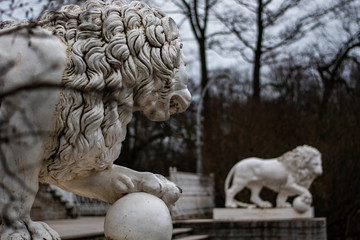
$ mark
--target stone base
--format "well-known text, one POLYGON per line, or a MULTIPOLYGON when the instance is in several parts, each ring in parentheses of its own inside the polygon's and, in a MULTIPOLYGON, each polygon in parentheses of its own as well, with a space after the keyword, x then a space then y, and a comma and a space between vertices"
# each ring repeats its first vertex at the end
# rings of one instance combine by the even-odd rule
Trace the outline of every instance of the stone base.
POLYGON ((258 209, 236 208, 215 208, 213 211, 213 220, 239 220, 250 221, 255 220, 253 221, 270 220, 286 220, 291 219, 314 218, 314 210, 312 206, 309 210, 303 213, 298 212, 292 208, 280 208, 258 209))
POLYGON ((208 235, 211 240, 327 240, 326 227, 326 218, 304 218, 303 219, 277 220, 240 221, 205 219, 183 220, 174 222, 174 228, 189 228, 193 229, 193 234, 200 235, 204 234, 208 235))

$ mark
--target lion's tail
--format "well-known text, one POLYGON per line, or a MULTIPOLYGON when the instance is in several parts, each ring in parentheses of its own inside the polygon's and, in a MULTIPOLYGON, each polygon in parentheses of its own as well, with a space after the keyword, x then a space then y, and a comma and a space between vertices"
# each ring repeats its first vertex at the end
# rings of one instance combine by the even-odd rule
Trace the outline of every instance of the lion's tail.
POLYGON ((230 183, 230 182, 232 179, 235 171, 235 167, 236 165, 232 167, 226 178, 224 186, 225 192, 229 189, 230 183))

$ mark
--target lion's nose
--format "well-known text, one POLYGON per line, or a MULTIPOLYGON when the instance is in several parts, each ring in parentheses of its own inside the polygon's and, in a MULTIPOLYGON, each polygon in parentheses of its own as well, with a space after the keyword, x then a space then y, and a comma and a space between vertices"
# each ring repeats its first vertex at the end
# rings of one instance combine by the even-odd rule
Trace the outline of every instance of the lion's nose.
POLYGON ((191 100, 191 95, 188 89, 183 89, 175 92, 172 96, 170 100, 170 108, 169 106, 170 112, 171 114, 175 113, 179 113, 183 112, 190 106, 191 100))

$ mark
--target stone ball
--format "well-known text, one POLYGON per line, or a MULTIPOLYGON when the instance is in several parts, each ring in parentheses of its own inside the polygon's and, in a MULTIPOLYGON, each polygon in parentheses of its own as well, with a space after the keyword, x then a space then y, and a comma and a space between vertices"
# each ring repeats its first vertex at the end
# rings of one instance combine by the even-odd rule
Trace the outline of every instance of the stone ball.
POLYGON ((109 209, 105 217, 104 232, 107 239, 116 240, 171 240, 173 228, 172 221, 169 210, 165 203, 159 198, 147 193, 139 192, 137 193, 131 193, 117 200, 109 209))
POLYGON ((303 213, 309 210, 311 206, 311 202, 308 202, 304 201, 304 196, 299 196, 295 198, 293 202, 293 208, 297 211, 301 213, 303 213))

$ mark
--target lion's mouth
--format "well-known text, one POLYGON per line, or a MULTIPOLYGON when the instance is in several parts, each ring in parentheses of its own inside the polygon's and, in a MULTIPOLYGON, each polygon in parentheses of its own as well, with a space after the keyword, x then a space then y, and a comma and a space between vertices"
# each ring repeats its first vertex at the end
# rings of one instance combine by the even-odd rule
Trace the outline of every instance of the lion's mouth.
POLYGON ((181 90, 177 91, 172 95, 172 96, 170 100, 169 113, 172 114, 184 112, 189 106, 191 101, 191 96, 190 92, 186 89, 181 90))

